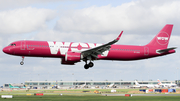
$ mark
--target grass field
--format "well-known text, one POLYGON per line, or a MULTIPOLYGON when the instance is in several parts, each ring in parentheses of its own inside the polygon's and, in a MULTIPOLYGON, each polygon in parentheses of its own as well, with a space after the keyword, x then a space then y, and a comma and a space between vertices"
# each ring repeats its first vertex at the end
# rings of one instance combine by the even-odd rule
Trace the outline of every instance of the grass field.
POLYGON ((157 101, 180 101, 180 96, 135 96, 131 97, 119 96, 103 96, 100 94, 94 94, 94 90, 98 90, 102 92, 104 94, 127 94, 125 93, 133 94, 137 92, 138 94, 139 89, 116 89, 117 92, 115 93, 110 93, 111 89, 67 89, 69 90, 63 89, 59 89, 57 90, 28 90, 30 91, 22 90, 12 90, 0 91, 0 95, 13 95, 14 98, 10 99, 8 99, 0 98, 0 101, 126 101, 152 101, 150 100, 157 101), (41 96, 34 96, 34 93, 42 93, 45 95, 41 96), (27 94, 32 94, 29 96, 25 95, 27 94), (61 97, 60 94, 63 94, 61 97))
MULTIPOLYGON (((0 92, 0 95, 5 94, 21 95, 25 95, 24 94, 26 95, 28 93, 47 93, 51 95, 52 94, 62 94, 60 93, 67 94, 72 94, 70 93, 77 94, 83 94, 81 93, 86 94, 94 94, 94 91, 97 90, 101 91, 103 93, 111 93, 111 89, 66 89, 68 90, 64 89, 60 89, 56 90, 57 89, 54 89, 50 90, 28 90, 30 91, 22 90, 8 90, 0 92), (86 93, 82 92, 85 91, 86 91, 86 93)), ((131 93, 133 91, 139 91, 139 89, 116 89, 116 93, 123 94, 127 93, 131 93)))
POLYGON ((169 97, 163 96, 152 96, 154 97, 150 96, 151 97, 145 96, 136 96, 132 97, 118 96, 57 96, 53 95, 39 96, 29 96, 15 95, 17 96, 13 96, 15 97, 11 99, 2 99, 1 97, 0 101, 178 101, 180 100, 180 96, 167 96, 169 97))

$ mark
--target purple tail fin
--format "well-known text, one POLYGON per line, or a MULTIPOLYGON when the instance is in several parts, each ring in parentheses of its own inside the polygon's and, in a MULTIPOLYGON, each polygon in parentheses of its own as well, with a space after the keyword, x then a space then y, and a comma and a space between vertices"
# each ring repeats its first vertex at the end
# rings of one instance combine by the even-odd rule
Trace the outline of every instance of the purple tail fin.
POLYGON ((174 25, 168 24, 166 25, 165 25, 163 29, 154 37, 150 43, 145 46, 151 46, 159 48, 167 48, 170 38, 173 26, 174 25))

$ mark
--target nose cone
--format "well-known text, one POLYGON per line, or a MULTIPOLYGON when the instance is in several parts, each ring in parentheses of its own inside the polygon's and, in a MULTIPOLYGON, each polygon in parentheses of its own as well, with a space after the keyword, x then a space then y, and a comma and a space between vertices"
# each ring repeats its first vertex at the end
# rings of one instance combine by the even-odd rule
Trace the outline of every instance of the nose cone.
POLYGON ((4 47, 6 48, 3 48, 3 52, 9 54, 11 54, 11 52, 9 48, 8 47, 4 47))

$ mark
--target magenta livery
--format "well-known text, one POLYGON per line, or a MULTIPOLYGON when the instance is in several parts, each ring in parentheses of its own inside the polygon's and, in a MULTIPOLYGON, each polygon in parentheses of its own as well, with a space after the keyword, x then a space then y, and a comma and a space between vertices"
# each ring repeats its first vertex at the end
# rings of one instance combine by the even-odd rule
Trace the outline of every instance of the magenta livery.
POLYGON ((175 48, 177 47, 167 48, 170 38, 173 25, 169 24, 167 24, 152 40, 151 42, 146 45, 142 46, 128 45, 118 45, 113 43, 115 43, 119 40, 123 32, 123 30, 120 34, 116 39, 110 42, 105 44, 85 43, 65 42, 45 41, 29 41, 25 40, 13 42, 9 45, 3 49, 3 52, 11 55, 22 56, 22 60, 20 63, 22 66, 24 63, 24 58, 25 56, 30 57, 44 57, 57 58, 61 58, 61 64, 69 65, 73 65, 78 62, 83 61, 85 62, 84 68, 87 69, 94 66, 93 62, 91 61, 98 60, 117 60, 124 61, 137 60, 151 58, 159 56, 167 55, 168 54, 175 53, 175 48))

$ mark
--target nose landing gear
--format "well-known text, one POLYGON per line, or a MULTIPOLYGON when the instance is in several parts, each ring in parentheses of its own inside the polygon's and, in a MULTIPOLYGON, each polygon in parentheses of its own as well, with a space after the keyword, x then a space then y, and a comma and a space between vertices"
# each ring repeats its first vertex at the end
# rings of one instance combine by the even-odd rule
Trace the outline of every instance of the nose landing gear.
POLYGON ((24 63, 24 55, 22 58, 22 62, 21 60, 20 65, 23 65, 24 63))

